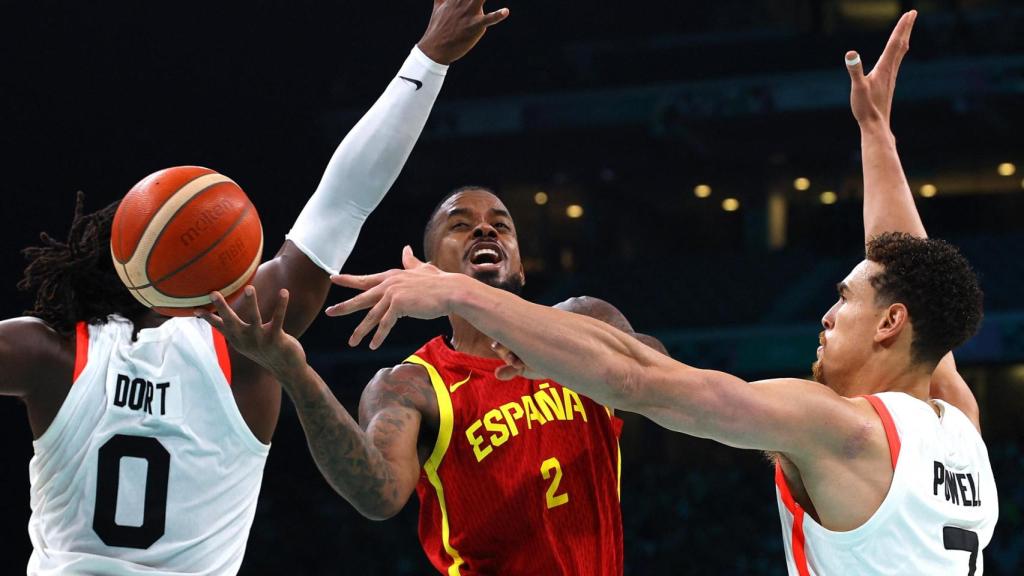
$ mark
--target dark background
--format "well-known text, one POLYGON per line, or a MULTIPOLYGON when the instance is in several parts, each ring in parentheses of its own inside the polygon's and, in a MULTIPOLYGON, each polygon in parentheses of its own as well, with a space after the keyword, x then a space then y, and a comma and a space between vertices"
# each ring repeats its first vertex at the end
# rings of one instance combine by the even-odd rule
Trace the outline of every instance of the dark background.
MULTIPOLYGON (((512 15, 451 70, 429 126, 397 184, 367 223, 346 270, 365 273, 397 265, 403 244, 418 244, 428 211, 447 190, 468 183, 493 186, 502 194, 517 220, 528 277, 526 297, 546 304, 584 293, 614 302, 641 331, 655 333, 684 362, 732 371, 749 378, 805 374, 814 356, 818 320, 834 299, 833 285, 861 258, 859 135, 849 112, 844 50, 857 48, 870 66, 902 9, 921 10, 897 93, 893 125, 913 188, 933 183, 939 194, 917 200, 929 233, 958 243, 978 270, 987 294, 984 329, 957 356, 981 403, 985 433, 1000 489, 1001 519, 985 559, 987 574, 1019 574, 1024 564, 1024 457, 1018 419, 1024 404, 1024 306, 1018 301, 1024 274, 1024 149, 1020 134, 1024 112, 1024 6, 1018 2, 849 0, 602 3, 508 1, 512 15), (996 172, 1004 161, 1020 167, 1009 177, 996 172), (584 207, 581 219, 567 218, 570 203, 584 207), (695 197, 697 184, 711 185, 711 197, 695 197), (727 196, 740 203, 733 213, 720 207, 727 196), (797 176, 810 179, 809 190, 793 189, 797 176), (537 191, 547 192, 548 204, 534 204, 537 191), (835 192, 835 204, 821 202, 825 191, 835 192)), ((431 7, 428 1, 339 2, 67 3, 0 1, 0 252, 2 317, 18 316, 30 300, 14 288, 24 264, 19 252, 44 229, 61 237, 70 221, 75 190, 85 190, 89 210, 116 200, 144 175, 169 165, 198 164, 215 168, 239 182, 260 209, 270 255, 296 217, 338 141, 383 89, 425 27, 431 7)), ((669 433, 631 416, 623 433, 623 498, 627 574, 785 574, 770 465, 761 456, 669 433)), ((396 519, 376 524, 361 517, 327 487, 309 457, 293 409, 285 403, 242 573, 419 574, 430 571, 415 538, 415 502, 396 519)), ((322 319, 304 339, 312 360, 351 411, 374 370, 394 363, 447 325, 405 321, 378 354, 343 346, 354 321, 322 319)), ((0 503, 1 573, 23 572, 30 550, 26 528, 31 437, 21 405, 0 399, 0 485, 7 496, 0 503)))

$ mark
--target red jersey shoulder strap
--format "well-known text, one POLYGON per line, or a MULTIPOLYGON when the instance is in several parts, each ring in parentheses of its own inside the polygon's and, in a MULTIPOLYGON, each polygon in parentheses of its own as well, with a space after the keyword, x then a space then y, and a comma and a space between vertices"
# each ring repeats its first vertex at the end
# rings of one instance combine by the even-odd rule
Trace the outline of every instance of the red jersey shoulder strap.
POLYGON ((793 523, 791 537, 791 545, 794 563, 800 576, 809 576, 809 570, 806 555, 806 546, 803 526, 805 511, 794 499, 787 483, 780 463, 776 459, 775 466, 775 482, 784 505, 793 516, 793 523))
POLYGON ((89 336, 88 324, 83 321, 79 321, 76 325, 76 343, 74 369, 72 383, 76 381, 84 370, 88 360, 89 336))
POLYGON ((225 338, 221 332, 211 326, 214 347, 216 354, 218 363, 224 375, 229 386, 232 384, 232 377, 230 355, 229 349, 225 338))

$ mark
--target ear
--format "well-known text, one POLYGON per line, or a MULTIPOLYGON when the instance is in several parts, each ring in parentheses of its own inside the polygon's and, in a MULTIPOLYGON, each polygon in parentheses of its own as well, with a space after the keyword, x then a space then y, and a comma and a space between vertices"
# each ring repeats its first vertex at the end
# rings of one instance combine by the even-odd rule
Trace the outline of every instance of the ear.
POLYGON ((901 303, 895 303, 888 306, 885 310, 876 327, 876 331, 874 337, 874 341, 884 346, 888 346, 895 342, 899 335, 905 331, 910 329, 910 321, 908 311, 905 305, 901 303))

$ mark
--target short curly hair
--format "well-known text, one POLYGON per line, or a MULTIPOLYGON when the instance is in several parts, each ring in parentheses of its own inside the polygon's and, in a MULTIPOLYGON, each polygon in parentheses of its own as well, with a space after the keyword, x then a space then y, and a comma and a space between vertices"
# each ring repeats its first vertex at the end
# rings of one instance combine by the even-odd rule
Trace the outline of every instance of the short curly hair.
POLYGON ((899 302, 906 306, 914 333, 912 344, 912 360, 916 363, 935 364, 948 352, 958 347, 977 332, 983 315, 983 294, 976 274, 966 259, 956 247, 942 240, 916 237, 905 233, 887 232, 872 238, 866 245, 867 259, 881 265, 883 270, 870 279, 876 291, 876 300, 881 306, 899 302))

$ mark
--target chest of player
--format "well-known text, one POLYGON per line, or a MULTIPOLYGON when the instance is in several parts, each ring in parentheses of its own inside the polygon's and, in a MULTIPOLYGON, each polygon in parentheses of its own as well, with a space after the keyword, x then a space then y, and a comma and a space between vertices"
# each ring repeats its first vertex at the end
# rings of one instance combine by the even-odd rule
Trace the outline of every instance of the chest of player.
POLYGON ((575 458, 582 453, 607 453, 615 441, 608 412, 605 408, 569 389, 551 381, 518 379, 506 382, 489 377, 482 377, 475 381, 471 378, 450 392, 453 410, 452 458, 464 465, 479 469, 489 468, 502 471, 528 464, 532 469, 535 460, 557 455, 562 458, 575 458))

